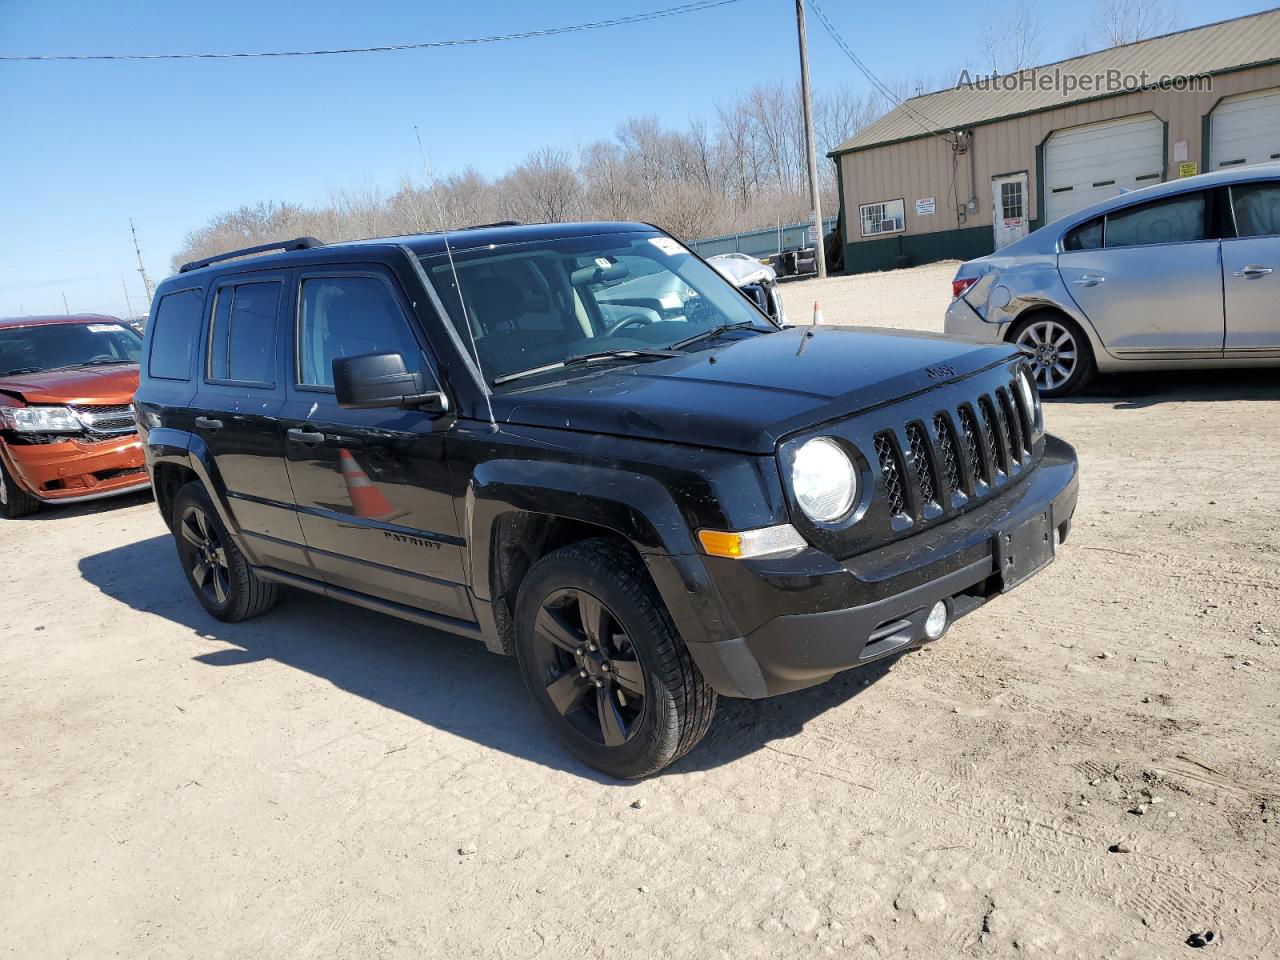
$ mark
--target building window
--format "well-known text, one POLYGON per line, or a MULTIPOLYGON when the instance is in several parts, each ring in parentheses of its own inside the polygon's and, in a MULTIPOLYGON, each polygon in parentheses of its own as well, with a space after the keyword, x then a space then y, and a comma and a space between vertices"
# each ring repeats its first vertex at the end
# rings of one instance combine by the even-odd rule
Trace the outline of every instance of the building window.
POLYGON ((1023 219, 1023 200, 1022 181, 1008 181, 1001 184, 1001 202, 1003 219, 1023 219))
POLYGON ((862 228, 862 236, 866 237, 882 234, 904 231, 904 201, 899 199, 890 201, 868 204, 860 206, 860 212, 862 228))

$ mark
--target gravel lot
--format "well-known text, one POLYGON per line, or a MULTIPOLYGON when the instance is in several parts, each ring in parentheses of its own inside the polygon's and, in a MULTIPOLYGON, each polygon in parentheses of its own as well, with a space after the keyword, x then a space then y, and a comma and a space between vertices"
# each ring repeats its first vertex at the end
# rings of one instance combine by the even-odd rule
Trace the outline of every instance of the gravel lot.
MULTIPOLYGON (((190 597, 154 504, 139 497, 0 523, 6 573, 0 679, 0 955, 25 958, 466 957, 1182 957, 1189 934, 1212 929, 1218 957, 1280 956, 1280 576, 1280 390, 1275 373, 1111 378, 1081 399, 1048 407, 1049 428, 1078 446, 1083 489, 1073 536, 1054 565, 1020 589, 961 622, 934 648, 772 702, 725 701, 703 746, 664 775, 640 784, 612 783, 571 762, 541 730, 513 665, 469 643, 309 595, 293 594, 263 619, 232 627, 210 620, 190 597)), ((939 328, 954 264, 788 285, 783 290, 796 322, 820 299, 827 321, 939 328)))

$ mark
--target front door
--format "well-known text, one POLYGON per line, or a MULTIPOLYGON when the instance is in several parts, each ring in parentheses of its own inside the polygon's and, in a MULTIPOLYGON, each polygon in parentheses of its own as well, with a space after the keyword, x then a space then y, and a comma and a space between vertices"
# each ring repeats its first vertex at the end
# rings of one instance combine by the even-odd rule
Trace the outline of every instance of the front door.
POLYGON ((995 249, 999 249, 1025 236, 1029 226, 1026 201, 1028 177, 1025 172, 996 177, 992 178, 992 196, 995 249))
POLYGON ((1068 291, 1095 328, 1108 350, 1119 357, 1220 358, 1224 333, 1220 245, 1208 220, 1208 196, 1200 190, 1115 210, 1106 216, 1104 229, 1100 234, 1092 221, 1082 229, 1092 238, 1087 248, 1073 249, 1069 233, 1058 268, 1068 291))
POLYGON ((1241 355, 1280 353, 1280 182, 1263 181, 1233 185, 1230 189, 1237 238, 1222 241, 1223 284, 1225 299, 1226 331, 1225 348, 1229 355, 1234 351, 1241 355))
POLYGON ((474 619, 463 575, 463 553, 445 459, 445 434, 452 419, 431 416, 421 411, 392 409, 352 410, 338 408, 333 391, 332 363, 335 358, 379 352, 401 352, 410 366, 434 376, 433 362, 391 273, 364 266, 354 271, 300 271, 292 384, 282 417, 289 477, 312 561, 328 584, 470 622, 474 619))

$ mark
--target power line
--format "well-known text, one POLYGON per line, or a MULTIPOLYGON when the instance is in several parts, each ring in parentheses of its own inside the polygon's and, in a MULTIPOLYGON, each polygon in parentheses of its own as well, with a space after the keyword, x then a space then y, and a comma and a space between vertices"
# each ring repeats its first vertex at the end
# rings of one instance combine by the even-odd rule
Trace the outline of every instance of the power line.
POLYGON ((942 124, 938 123, 897 97, 850 48, 816 0, 810 0, 811 5, 830 37, 860 71, 889 101, 905 111, 908 117, 930 135, 938 137, 955 146, 956 141, 938 131, 948 129, 942 124))
POLYGON ((482 45, 500 42, 552 36, 656 20, 734 4, 741 0, 698 0, 692 2, 649 12, 572 25, 481 37, 378 46, 311 50, 215 53, 52 55, 0 55, 0 61, 126 61, 259 58, 344 55, 349 54, 395 52, 482 45))

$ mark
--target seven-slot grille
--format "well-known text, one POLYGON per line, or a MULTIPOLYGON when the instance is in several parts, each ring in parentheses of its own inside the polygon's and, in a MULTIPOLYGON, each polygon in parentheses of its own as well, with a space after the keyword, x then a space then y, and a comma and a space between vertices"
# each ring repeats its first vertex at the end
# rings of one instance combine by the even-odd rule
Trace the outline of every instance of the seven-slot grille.
POLYGON ((980 496, 1029 464, 1033 451, 1034 411, 1027 408, 1015 379, 950 410, 936 413, 928 425, 916 422, 906 424, 901 433, 889 429, 875 434, 874 443, 891 515, 921 516, 927 507, 949 510, 956 498, 980 496))

